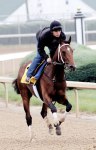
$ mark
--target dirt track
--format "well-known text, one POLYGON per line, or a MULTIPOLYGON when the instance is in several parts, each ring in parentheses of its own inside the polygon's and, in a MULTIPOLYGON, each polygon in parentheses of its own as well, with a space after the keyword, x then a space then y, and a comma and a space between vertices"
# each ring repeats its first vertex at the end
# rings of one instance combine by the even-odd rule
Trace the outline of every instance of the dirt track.
POLYGON ((25 122, 25 114, 23 110, 23 107, 21 106, 18 107, 13 105, 9 105, 9 108, 6 109, 4 103, 2 105, 0 102, 0 150, 96 150, 96 120, 84 119, 79 119, 81 118, 76 119, 74 116, 74 114, 69 114, 66 119, 65 123, 64 123, 61 125, 62 129, 62 135, 60 136, 55 135, 55 133, 54 131, 54 135, 49 135, 47 126, 43 120, 40 115, 40 108, 36 108, 32 107, 31 109, 31 113, 33 117, 33 130, 32 128, 33 135, 33 139, 30 144, 29 139, 28 128, 25 122))

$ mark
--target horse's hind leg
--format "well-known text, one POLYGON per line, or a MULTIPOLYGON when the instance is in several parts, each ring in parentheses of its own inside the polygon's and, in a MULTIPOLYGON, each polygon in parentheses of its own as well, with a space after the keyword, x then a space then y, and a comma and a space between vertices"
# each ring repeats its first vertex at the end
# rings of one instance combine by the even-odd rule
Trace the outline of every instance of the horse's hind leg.
POLYGON ((30 99, 27 95, 21 98, 23 98, 23 104, 26 115, 26 121, 28 126, 31 125, 32 125, 32 118, 30 114, 29 104, 30 100, 30 99))
POLYGON ((53 127, 49 120, 49 119, 47 115, 48 111, 48 107, 47 106, 45 103, 43 103, 41 113, 42 118, 44 119, 47 124, 47 125, 49 129, 49 132, 52 136, 53 132, 53 127))
POLYGON ((29 106, 31 94, 28 89, 24 89, 26 90, 22 90, 21 93, 22 98, 23 102, 23 106, 25 111, 26 117, 26 121, 29 128, 30 137, 30 141, 32 137, 31 132, 32 118, 30 113, 30 109, 29 106))

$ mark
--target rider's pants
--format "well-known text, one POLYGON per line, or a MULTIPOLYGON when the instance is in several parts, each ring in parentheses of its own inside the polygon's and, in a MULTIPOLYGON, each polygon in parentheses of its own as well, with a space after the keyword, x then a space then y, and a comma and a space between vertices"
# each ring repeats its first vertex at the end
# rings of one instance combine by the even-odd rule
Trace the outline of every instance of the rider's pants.
POLYGON ((42 62, 43 58, 37 51, 37 54, 35 58, 33 60, 27 72, 27 77, 30 77, 31 78, 33 74, 34 71, 38 65, 39 64, 42 62))

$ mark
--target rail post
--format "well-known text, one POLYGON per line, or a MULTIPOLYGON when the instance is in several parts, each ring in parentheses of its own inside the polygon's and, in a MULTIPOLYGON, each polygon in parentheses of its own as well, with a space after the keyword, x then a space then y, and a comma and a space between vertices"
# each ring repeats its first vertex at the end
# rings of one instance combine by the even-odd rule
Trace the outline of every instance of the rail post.
POLYGON ((6 109, 8 106, 8 88, 7 83, 4 83, 5 93, 6 105, 6 109))
POLYGON ((75 94, 75 98, 76 106, 76 117, 80 116, 79 115, 79 103, 78 92, 76 88, 74 90, 75 94))

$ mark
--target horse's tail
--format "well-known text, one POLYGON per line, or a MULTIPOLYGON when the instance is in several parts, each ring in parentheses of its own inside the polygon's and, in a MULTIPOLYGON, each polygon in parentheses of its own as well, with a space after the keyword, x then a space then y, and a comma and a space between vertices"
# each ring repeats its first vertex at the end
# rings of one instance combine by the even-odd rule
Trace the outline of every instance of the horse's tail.
POLYGON ((16 78, 12 83, 12 85, 17 94, 20 94, 20 91, 18 87, 17 80, 16 78))

